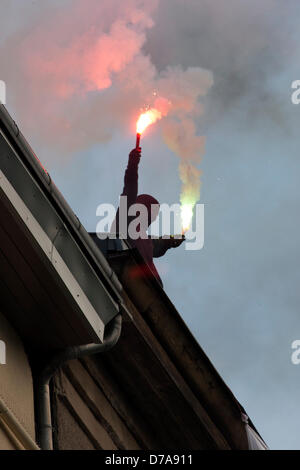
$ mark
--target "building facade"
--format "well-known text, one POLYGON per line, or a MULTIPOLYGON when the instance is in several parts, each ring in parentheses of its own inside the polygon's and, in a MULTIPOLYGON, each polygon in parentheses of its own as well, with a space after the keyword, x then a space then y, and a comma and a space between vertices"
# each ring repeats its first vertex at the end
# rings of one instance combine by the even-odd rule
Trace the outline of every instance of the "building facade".
POLYGON ((168 449, 235 449, 266 448, 264 444, 244 410, 212 365, 161 286, 146 267, 139 253, 120 240, 98 240, 95 234, 88 234, 59 192, 4 107, 0 106, 0 329, 0 449, 103 449, 107 450, 168 449))

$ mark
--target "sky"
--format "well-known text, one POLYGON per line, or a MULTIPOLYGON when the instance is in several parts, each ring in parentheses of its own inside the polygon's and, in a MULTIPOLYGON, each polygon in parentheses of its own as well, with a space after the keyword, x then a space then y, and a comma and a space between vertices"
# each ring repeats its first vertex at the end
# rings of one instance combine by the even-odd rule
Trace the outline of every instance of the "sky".
POLYGON ((151 2, 140 0, 45 0, 41 2, 25 0, 0 0, 0 79, 5 80, 7 88, 7 108, 74 211, 89 231, 96 231, 96 207, 107 202, 117 205, 129 152, 135 143, 135 118, 143 106, 157 104, 156 97, 167 98, 162 119, 150 128, 142 139, 142 156, 139 172, 139 189, 156 197, 160 202, 178 203, 183 190, 178 168, 183 164, 201 175, 195 193, 205 208, 205 242, 202 251, 188 251, 182 246, 156 261, 167 294, 222 377, 244 407, 270 449, 300 449, 298 426, 300 415, 299 402, 300 366, 291 363, 292 342, 300 338, 299 241, 300 170, 298 125, 300 107, 291 103, 291 83, 300 78, 299 65, 300 32, 298 26, 300 3, 295 1, 263 0, 159 0, 151 2))

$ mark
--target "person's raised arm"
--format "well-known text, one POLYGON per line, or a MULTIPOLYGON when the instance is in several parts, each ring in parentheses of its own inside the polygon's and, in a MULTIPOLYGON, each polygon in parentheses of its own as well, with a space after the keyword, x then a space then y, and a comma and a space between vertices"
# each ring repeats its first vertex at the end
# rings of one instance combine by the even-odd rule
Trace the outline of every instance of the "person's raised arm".
POLYGON ((127 196, 127 203, 128 207, 129 207, 136 202, 138 191, 138 167, 141 156, 141 148, 135 149, 130 152, 129 156, 128 163, 125 173, 124 180, 124 184, 123 191, 121 196, 127 196))
MULTIPOLYGON (((127 211, 130 206, 136 202, 138 190, 138 167, 141 155, 141 150, 140 148, 134 149, 130 152, 127 167, 125 172, 123 192, 122 192, 121 196, 127 196, 126 214, 122 211, 122 217, 126 217, 127 222, 126 225, 128 224, 127 211)), ((111 233, 115 233, 119 234, 122 226, 120 228, 120 207, 119 207, 116 214, 115 218, 110 229, 111 233)))

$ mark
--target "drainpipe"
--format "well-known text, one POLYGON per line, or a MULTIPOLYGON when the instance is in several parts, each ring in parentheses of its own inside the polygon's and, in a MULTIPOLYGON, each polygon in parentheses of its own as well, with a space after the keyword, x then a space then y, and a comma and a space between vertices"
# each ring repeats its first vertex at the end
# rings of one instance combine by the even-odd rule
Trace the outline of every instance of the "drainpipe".
POLYGON ((51 415, 50 390, 49 385, 50 381, 57 369, 63 365, 67 361, 74 359, 78 359, 87 356, 107 351, 113 347, 118 342, 121 333, 122 319, 121 314, 118 314, 115 318, 112 328, 110 332, 101 344, 91 344, 69 347, 55 355, 47 366, 43 370, 38 378, 37 387, 37 431, 39 444, 42 450, 53 450, 52 422, 51 415))

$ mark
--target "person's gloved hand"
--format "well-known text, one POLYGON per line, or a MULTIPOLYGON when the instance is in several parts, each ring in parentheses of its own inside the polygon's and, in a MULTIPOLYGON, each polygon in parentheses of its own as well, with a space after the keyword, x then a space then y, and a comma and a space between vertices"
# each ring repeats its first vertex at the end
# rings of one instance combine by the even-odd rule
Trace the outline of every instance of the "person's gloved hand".
POLYGON ((174 236, 170 236, 170 239, 168 239, 169 245, 170 248, 174 248, 180 246, 183 242, 185 240, 185 236, 183 235, 182 234, 181 238, 175 238, 174 236))
POLYGON ((141 147, 137 148, 135 148, 130 152, 129 157, 129 161, 130 161, 134 162, 138 164, 140 160, 141 156, 141 147))

